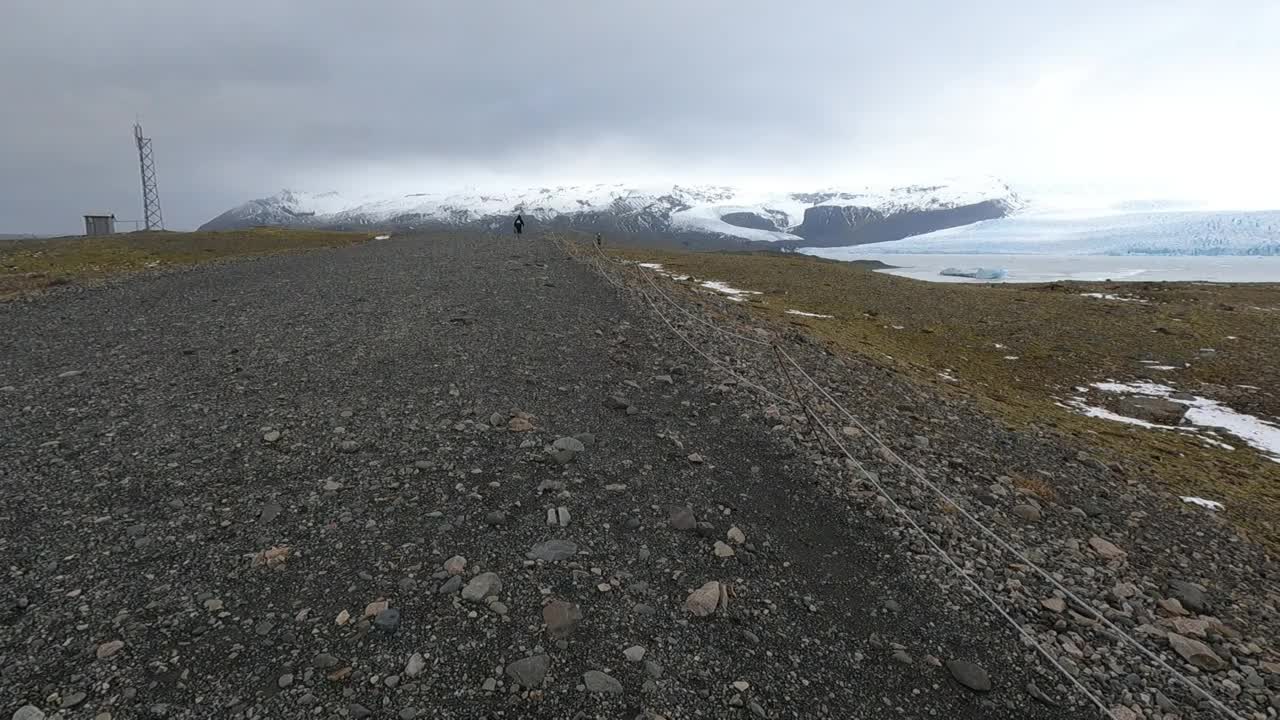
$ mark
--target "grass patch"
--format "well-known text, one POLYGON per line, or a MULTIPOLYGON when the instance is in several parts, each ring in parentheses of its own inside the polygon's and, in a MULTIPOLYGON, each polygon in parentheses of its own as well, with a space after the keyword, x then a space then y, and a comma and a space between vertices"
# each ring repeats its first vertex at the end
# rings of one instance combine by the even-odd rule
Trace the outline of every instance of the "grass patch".
MULTIPOLYGON (((762 292, 743 303, 773 320, 801 326, 836 348, 856 353, 945 392, 970 397, 989 415, 1016 429, 1050 429, 1075 439, 1076 445, 1137 475, 1157 479, 1177 493, 1223 500, 1228 518, 1252 537, 1280 552, 1280 466, 1233 436, 1222 435, 1235 451, 1209 447, 1187 434, 1149 430, 1083 416, 1056 404, 1076 395, 1075 387, 1099 381, 1147 379, 1218 400, 1236 410, 1274 421, 1280 410, 1280 285, 1183 283, 1054 283, 1034 285, 985 285, 930 283, 878 273, 864 267, 804 256, 763 253, 697 253, 620 249, 610 251, 625 259, 662 263, 671 273, 724 281, 737 288, 762 292), (1143 301, 1121 301, 1084 297, 1081 293, 1105 293, 1143 301), (827 320, 787 314, 788 309, 833 316, 827 320), (1157 371, 1150 364, 1177 366, 1177 370, 1157 371)), ((1053 488, 1023 477, 1024 491, 1049 500, 1053 488)))
POLYGON ((276 254, 309 249, 350 245, 370 240, 372 234, 267 228, 219 232, 143 232, 91 237, 73 237, 0 241, 0 300, 58 285, 90 282, 113 276, 163 267, 189 266, 221 259, 276 254))

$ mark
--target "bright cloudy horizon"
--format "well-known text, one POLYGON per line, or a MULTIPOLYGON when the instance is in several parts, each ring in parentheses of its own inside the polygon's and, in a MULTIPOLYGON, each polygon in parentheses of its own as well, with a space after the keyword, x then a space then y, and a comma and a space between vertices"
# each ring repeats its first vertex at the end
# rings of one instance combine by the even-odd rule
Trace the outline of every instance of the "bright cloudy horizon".
POLYGON ((140 215, 136 156, 130 128, 137 117, 154 140, 165 220, 171 228, 192 228, 234 205, 287 188, 357 194, 616 181, 811 186, 929 182, 948 177, 997 176, 1021 191, 1062 188, 1253 206, 1266 201, 1280 157, 1280 96, 1271 89, 1280 61, 1280 5, 1270 2, 1052 2, 996 0, 974 8, 931 0, 893 5, 853 2, 654 2, 621 4, 563 0, 515 4, 480 0, 460 5, 387 0, 356 7, 329 0, 236 0, 191 6, 154 0, 114 3, 11 1, 0 29, 0 91, 9 102, 0 117, 0 232, 76 233, 84 211, 113 211, 122 218, 140 215))

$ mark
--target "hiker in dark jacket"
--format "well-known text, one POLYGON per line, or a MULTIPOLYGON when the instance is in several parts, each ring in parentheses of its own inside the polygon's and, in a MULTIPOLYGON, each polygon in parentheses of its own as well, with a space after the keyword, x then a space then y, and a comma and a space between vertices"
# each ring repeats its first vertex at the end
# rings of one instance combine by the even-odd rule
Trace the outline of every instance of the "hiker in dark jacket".
POLYGON ((517 236, 521 235, 525 223, 522 217, 522 215, 518 214, 514 222, 514 229, 517 236))
POLYGON ((595 244, 597 248, 602 248, 602 233, 596 233, 595 238, 595 244))

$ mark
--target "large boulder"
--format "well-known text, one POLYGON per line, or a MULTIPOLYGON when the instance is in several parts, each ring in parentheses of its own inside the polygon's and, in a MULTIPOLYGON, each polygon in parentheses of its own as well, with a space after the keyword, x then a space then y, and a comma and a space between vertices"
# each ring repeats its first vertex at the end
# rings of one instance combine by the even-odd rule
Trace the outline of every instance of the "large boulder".
POLYGON ((1133 396, 1121 398, 1117 403, 1119 412, 1127 416, 1153 423, 1163 425, 1178 425, 1184 417, 1188 409, 1186 405, 1159 397, 1133 396))

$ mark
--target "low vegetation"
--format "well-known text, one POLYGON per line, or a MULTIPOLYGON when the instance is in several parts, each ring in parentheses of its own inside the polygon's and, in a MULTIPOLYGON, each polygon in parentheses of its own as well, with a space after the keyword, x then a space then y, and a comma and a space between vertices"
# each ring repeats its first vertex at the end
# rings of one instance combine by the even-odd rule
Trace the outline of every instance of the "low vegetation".
POLYGON ((219 232, 142 232, 90 237, 68 237, 36 240, 28 239, 0 241, 0 300, 58 285, 92 282, 117 275, 164 267, 187 266, 228 258, 265 255, 327 247, 350 245, 371 239, 369 234, 269 228, 219 232))
MULTIPOLYGON (((950 393, 966 395, 1009 426, 1063 433, 1106 461, 1123 465, 1131 475, 1159 479, 1173 492, 1224 501, 1226 518, 1276 551, 1280 546, 1280 464, 1231 435, 1220 436, 1235 450, 1211 447, 1191 434, 1155 430, 1084 416, 1062 404, 1079 395, 1078 387, 1105 380, 1150 380, 1222 402, 1235 410, 1275 422, 1280 413, 1280 285, 1184 283, 1057 283, 1034 285, 932 284, 880 273, 855 265, 796 255, 662 252, 626 249, 613 251, 628 260, 660 263, 673 274, 723 281, 734 287, 762 292, 743 301, 761 314, 800 326, 839 349, 855 352, 950 393), (829 319, 787 314, 788 309, 833 316, 829 319)), ((1095 405, 1102 394, 1094 390, 1088 396, 1095 405)))

